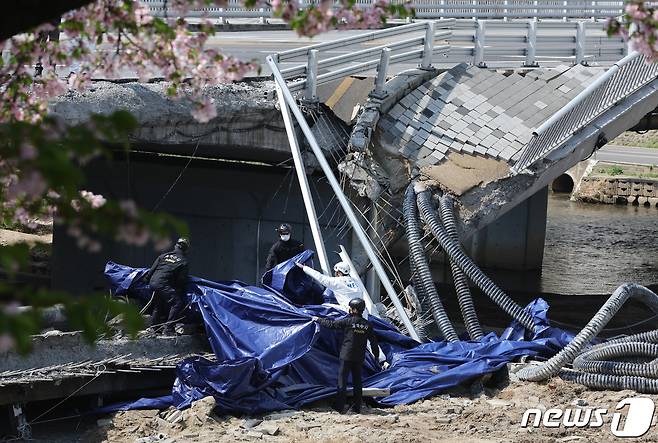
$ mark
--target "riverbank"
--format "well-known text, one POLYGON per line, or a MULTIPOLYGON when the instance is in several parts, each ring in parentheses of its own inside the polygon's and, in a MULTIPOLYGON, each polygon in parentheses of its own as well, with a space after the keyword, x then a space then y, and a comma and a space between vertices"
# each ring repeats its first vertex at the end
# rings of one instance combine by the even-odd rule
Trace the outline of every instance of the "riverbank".
POLYGON ((643 165, 607 162, 597 162, 592 168, 591 173, 581 179, 580 185, 576 187, 571 199, 590 203, 619 204, 630 204, 658 208, 658 168, 651 165, 643 165))

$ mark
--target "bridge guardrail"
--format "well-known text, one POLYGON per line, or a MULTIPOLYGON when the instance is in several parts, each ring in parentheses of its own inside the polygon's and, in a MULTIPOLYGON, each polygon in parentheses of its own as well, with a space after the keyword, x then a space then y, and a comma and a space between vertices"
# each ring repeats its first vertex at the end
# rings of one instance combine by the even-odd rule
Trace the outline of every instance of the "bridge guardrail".
MULTIPOLYGON (((417 18, 428 19, 451 18, 499 18, 503 19, 526 18, 548 18, 565 20, 574 18, 581 19, 585 18, 594 19, 620 16, 623 12, 623 0, 609 0, 605 1, 593 0, 448 0, 413 0, 410 5, 415 8, 417 18)), ((222 20, 228 18, 260 18, 262 23, 273 16, 271 8, 248 9, 243 7, 240 0, 229 0, 226 8, 210 7, 188 12, 188 18, 205 17, 222 20)), ((171 14, 164 0, 140 0, 147 5, 155 15, 171 14)), ((356 0, 356 6, 364 8, 372 5, 370 0, 356 0)), ((303 1, 302 7, 319 3, 319 1, 303 1)), ((401 4, 402 0, 393 0, 401 4)))
POLYGON ((452 49, 446 61, 456 63, 467 61, 479 66, 485 66, 490 63, 505 67, 535 66, 568 62, 576 64, 586 62, 612 63, 617 61, 627 53, 627 46, 621 37, 609 37, 602 32, 602 24, 584 21, 553 22, 529 20, 504 22, 499 20, 479 20, 475 21, 457 21, 451 41, 452 49), (597 35, 591 35, 595 31, 599 31, 597 35))
POLYGON ((288 89, 292 92, 304 90, 304 99, 313 100, 316 96, 317 85, 377 68, 378 72, 375 89, 381 93, 386 78, 388 67, 392 64, 418 60, 421 68, 430 68, 434 57, 439 54, 446 55, 450 49, 449 44, 435 45, 436 40, 448 41, 452 34, 452 28, 455 23, 454 19, 441 20, 420 22, 366 33, 350 37, 289 50, 275 54, 271 57, 277 62, 294 60, 296 58, 306 58, 305 63, 282 70, 281 74, 284 79, 305 76, 305 78, 288 83, 288 89), (404 37, 399 41, 380 45, 354 52, 326 58, 320 60, 320 56, 332 49, 349 47, 353 45, 394 36, 404 37), (317 70, 341 67, 319 75, 317 70), (413 33, 424 32, 424 35, 405 38, 413 33))
POLYGON ((558 148, 570 137, 620 101, 634 93, 644 86, 658 79, 658 63, 648 63, 644 55, 634 52, 619 61, 548 120, 534 131, 532 138, 523 149, 520 158, 511 169, 513 173, 519 173, 558 148))

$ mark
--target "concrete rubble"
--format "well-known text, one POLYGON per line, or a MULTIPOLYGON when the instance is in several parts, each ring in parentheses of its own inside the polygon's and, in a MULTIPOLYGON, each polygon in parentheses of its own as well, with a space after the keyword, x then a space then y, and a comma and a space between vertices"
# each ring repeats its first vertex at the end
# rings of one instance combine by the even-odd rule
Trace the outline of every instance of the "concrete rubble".
MULTIPOLYGON (((171 442, 210 442, 259 441, 284 442, 294 441, 397 442, 459 441, 468 442, 537 442, 541 443, 583 441, 612 442, 618 441, 611 432, 611 414, 604 416, 604 425, 600 427, 558 428, 521 426, 523 414, 530 407, 544 411, 551 408, 604 408, 612 412, 619 400, 637 395, 630 391, 590 391, 582 386, 557 379, 541 384, 513 382, 501 389, 485 388, 473 393, 453 392, 409 405, 400 405, 390 409, 368 408, 360 415, 339 415, 322 403, 301 411, 283 411, 261 416, 241 417, 211 415, 203 423, 186 419, 173 425, 159 417, 156 411, 134 411, 118 412, 111 417, 111 426, 86 430, 82 437, 83 441, 140 443, 171 442)), ((212 402, 197 401, 188 411, 177 411, 185 414, 195 410, 207 411, 212 402)), ((650 433, 635 441, 648 442, 658 441, 658 435, 650 433)), ((656 402, 658 396, 649 396, 656 402)))

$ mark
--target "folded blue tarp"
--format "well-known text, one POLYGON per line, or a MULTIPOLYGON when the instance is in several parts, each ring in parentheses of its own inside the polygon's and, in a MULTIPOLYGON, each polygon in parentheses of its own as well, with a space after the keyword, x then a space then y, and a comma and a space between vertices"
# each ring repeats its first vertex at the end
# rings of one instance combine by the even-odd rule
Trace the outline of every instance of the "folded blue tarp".
MULTIPOLYGON (((168 403, 183 408, 198 399, 210 395, 216 398, 219 409, 228 413, 256 413, 300 407, 305 404, 334 395, 336 391, 339 350, 342 338, 342 332, 323 328, 310 320, 312 316, 339 318, 346 314, 330 304, 304 304, 306 290, 312 303, 333 300, 293 264, 296 260, 310 263, 312 251, 305 252, 281 264, 263 277, 264 288, 251 286, 237 281, 215 282, 191 277, 187 287, 192 309, 197 310, 203 320, 211 347, 216 357, 215 363, 199 357, 187 359, 179 364, 171 397, 145 399, 108 408, 103 411, 142 408, 160 408, 168 403)), ((377 399, 381 404, 392 405, 416 401, 499 369, 515 358, 526 355, 549 357, 568 343, 572 335, 550 327, 546 314, 549 305, 539 298, 527 307, 538 325, 537 332, 529 338, 515 321, 499 338, 493 332, 479 341, 450 343, 439 341, 421 344, 398 332, 392 324, 373 316, 369 317, 391 367, 383 371, 369 353, 364 366, 364 387, 390 388, 391 395, 377 399)), ((150 296, 150 289, 140 277, 146 271, 109 262, 105 271, 115 295, 130 293, 139 298, 150 296)))

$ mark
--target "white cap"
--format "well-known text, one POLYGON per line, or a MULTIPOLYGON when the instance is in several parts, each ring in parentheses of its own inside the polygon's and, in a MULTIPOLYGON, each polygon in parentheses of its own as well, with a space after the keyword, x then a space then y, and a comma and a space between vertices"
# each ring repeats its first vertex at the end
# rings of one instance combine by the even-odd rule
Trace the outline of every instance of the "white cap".
POLYGON ((350 273, 350 268, 348 264, 344 262, 340 262, 336 263, 333 268, 334 272, 340 272, 345 275, 349 275, 350 273))

